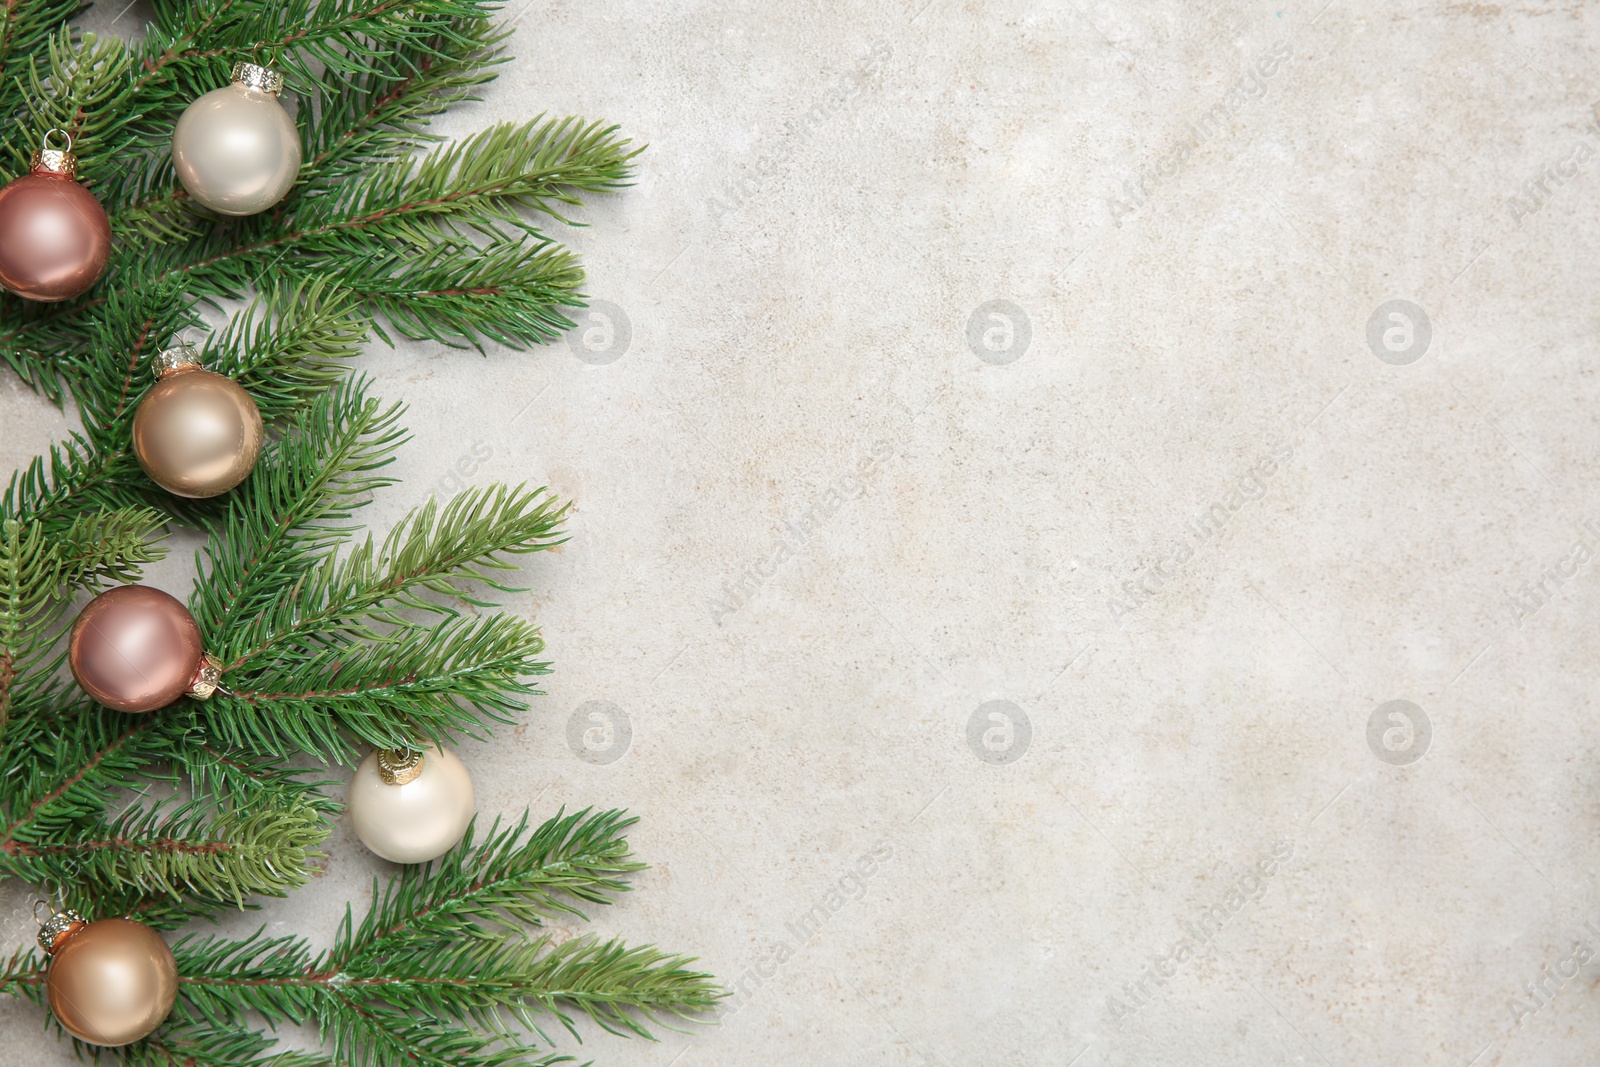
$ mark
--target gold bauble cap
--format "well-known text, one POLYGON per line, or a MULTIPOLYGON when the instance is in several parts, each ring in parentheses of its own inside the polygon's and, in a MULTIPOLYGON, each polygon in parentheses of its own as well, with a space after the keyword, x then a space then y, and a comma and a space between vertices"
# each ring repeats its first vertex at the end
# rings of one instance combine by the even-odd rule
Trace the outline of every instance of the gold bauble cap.
POLYGON ((254 90, 274 95, 281 93, 285 83, 282 74, 267 67, 244 61, 234 63, 231 74, 232 84, 241 85, 254 90))
POLYGON ((72 152, 72 138, 70 134, 58 128, 53 128, 44 135, 41 148, 33 153, 31 159, 31 169, 34 174, 61 177, 69 179, 76 179, 77 158, 72 152), (50 146, 51 137, 58 134, 66 141, 64 147, 57 149, 50 146))
POLYGON ((406 784, 415 780, 421 775, 423 768, 423 752, 411 749, 379 750, 376 757, 378 775, 385 784, 397 786, 406 784))

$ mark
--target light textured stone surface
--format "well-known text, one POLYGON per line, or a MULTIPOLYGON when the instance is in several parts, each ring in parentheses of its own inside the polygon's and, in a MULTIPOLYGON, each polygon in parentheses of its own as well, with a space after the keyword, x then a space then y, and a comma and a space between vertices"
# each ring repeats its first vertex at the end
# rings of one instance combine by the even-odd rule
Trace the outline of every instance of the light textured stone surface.
MULTIPOLYGON (((1577 941, 1600 949, 1597 565, 1573 546, 1600 542, 1600 454, 1594 429, 1600 12, 1594 5, 1047 3, 598 3, 526 6, 501 81, 440 125, 454 135, 541 109, 610 118, 649 146, 635 187, 579 213, 592 227, 567 232, 625 345, 470 355, 414 344, 365 358, 381 395, 408 401, 414 440, 368 520, 383 529, 427 493, 490 480, 536 480, 575 501, 569 545, 532 562, 516 608, 544 624, 556 670, 526 724, 490 745, 462 745, 485 813, 618 804, 642 817, 632 841, 654 868, 591 928, 693 951, 746 993, 719 1027, 648 1044, 595 1036, 579 1052, 611 1065, 886 1064, 1591 1064, 1600 1038, 1600 960, 1547 983, 1539 1011, 1524 986, 1564 970, 1577 941), (620 759, 579 758, 566 738, 593 700, 622 709, 632 737, 620 759), (1196 957, 1160 962, 1214 904, 1228 919, 1196 957), (1396 298, 1419 305, 1432 331, 1425 352, 1404 364, 1417 323, 1373 314, 1396 298), (1375 709, 1403 698, 1426 714, 1430 738, 1383 714, 1375 709), (1514 599, 1543 579, 1549 603, 1520 615, 1514 599)), ((341 826, 323 877, 258 919, 323 941, 383 867, 341 826)), ((66 425, 10 380, 0 384, 0 467, 23 463, 66 425)), ((7 1004, 0 1063, 68 1064, 29 1005, 7 1004)), ((182 590, 182 551, 160 580, 182 590)))

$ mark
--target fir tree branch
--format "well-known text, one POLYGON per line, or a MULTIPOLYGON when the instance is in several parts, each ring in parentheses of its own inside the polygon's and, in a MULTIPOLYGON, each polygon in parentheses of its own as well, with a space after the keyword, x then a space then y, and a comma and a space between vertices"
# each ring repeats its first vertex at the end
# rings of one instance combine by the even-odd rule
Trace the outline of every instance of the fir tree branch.
POLYGON ((28 103, 21 79, 32 67, 36 53, 43 49, 68 20, 83 8, 78 0, 5 0, 0 6, 0 115, 8 119, 23 109, 28 103))
POLYGON ((368 69, 363 60, 382 55, 388 45, 426 36, 428 28, 417 16, 444 10, 457 17, 484 16, 483 4, 444 1, 427 4, 397 0, 291 0, 268 4, 223 0, 217 3, 169 10, 150 25, 143 49, 144 57, 134 83, 136 91, 183 78, 192 73, 209 74, 219 58, 230 63, 236 53, 249 52, 266 56, 292 80, 314 81, 319 72, 313 64, 324 63, 335 75, 358 75, 368 69))
POLYGON ((225 749, 206 741, 191 743, 194 738, 203 736, 200 722, 190 706, 187 721, 170 720, 163 726, 175 739, 173 762, 189 777, 191 792, 197 796, 226 796, 232 798, 237 809, 246 811, 265 804, 291 802, 314 809, 324 820, 334 819, 342 810, 342 806, 330 799, 323 791, 331 783, 321 780, 307 780, 296 768, 250 763, 249 754, 225 749))
POLYGON ((359 1012, 397 1010, 406 1018, 443 1016, 474 1021, 504 1037, 503 1011, 537 1032, 547 1045, 551 1039, 536 1025, 539 1016, 551 1016, 576 1038, 576 1012, 610 1032, 653 1039, 650 1024, 668 1026, 675 1020, 689 1021, 714 1007, 723 995, 707 974, 689 969, 692 960, 655 949, 585 936, 556 944, 548 937, 526 940, 487 936, 467 941, 416 941, 406 954, 354 959, 346 968, 327 968, 325 959, 307 963, 303 939, 265 939, 259 935, 243 943, 222 938, 187 938, 175 945, 183 997, 189 1012, 217 1026, 238 1019, 243 1011, 255 1011, 271 1021, 316 1019, 325 1027, 359 1012))
POLYGON ((52 550, 63 590, 94 589, 137 581, 141 576, 141 565, 164 558, 165 551, 151 541, 162 536, 163 516, 151 509, 134 507, 112 511, 92 512, 75 516, 69 524, 51 535, 54 542, 52 550))
POLYGON ((312 399, 343 381, 345 362, 360 353, 367 338, 367 322, 349 293, 323 279, 314 279, 303 284, 274 286, 222 331, 211 338, 201 355, 206 368, 232 378, 252 395, 268 425, 277 425, 292 417, 312 399))
POLYGON ((251 895, 279 896, 303 882, 326 834, 330 802, 286 770, 257 770, 249 783, 226 794, 196 790, 192 799, 131 808, 110 821, 103 813, 143 780, 177 780, 152 762, 186 750, 193 725, 164 711, 134 718, 86 702, 64 717, 21 719, 7 735, 0 755, 18 772, 0 798, 0 871, 41 886, 59 887, 65 899, 90 915, 140 910, 145 920, 164 928, 223 907, 242 907, 251 895))
POLYGON ((70 432, 66 441, 51 445, 45 456, 38 457, 25 469, 14 474, 5 496, 0 499, 0 513, 24 516, 53 532, 74 521, 75 514, 83 507, 127 507, 129 501, 143 501, 148 485, 139 483, 142 473, 130 450, 100 450, 77 432, 70 432))
POLYGON ((340 544, 352 531, 342 524, 368 493, 390 482, 375 472, 387 464, 406 435, 397 427, 400 405, 384 408, 365 394, 365 382, 358 380, 323 393, 292 420, 282 439, 264 451, 252 475, 228 500, 225 517, 204 553, 204 574, 189 604, 203 632, 220 642, 235 624, 265 611, 328 548, 340 544))
POLYGON ((349 736, 374 747, 399 748, 422 741, 445 744, 461 734, 486 739, 489 721, 508 722, 524 705, 519 698, 542 693, 523 679, 548 673, 548 665, 535 658, 544 648, 536 626, 507 614, 447 619, 436 626, 405 626, 375 641, 327 648, 294 664, 232 679, 230 695, 218 694, 204 706, 209 732, 229 745, 279 757, 298 750, 346 764, 357 756, 349 736))
POLYGON ((555 1017, 574 1037, 578 1036, 572 1013, 578 1011, 610 1033, 654 1040, 649 1023, 676 1030, 673 1021, 695 1021, 697 1016, 712 1009, 724 995, 707 973, 690 969, 692 958, 664 952, 650 945, 629 947, 617 939, 602 941, 589 934, 557 944, 545 936, 514 952, 499 951, 492 960, 482 959, 480 968, 496 967, 501 985, 494 998, 512 1009, 529 1025, 534 1011, 543 1011, 555 1017))
POLYGON ((465 842, 429 870, 404 870, 382 889, 359 924, 347 914, 332 949, 315 957, 303 937, 187 938, 175 946, 180 971, 182 1015, 222 1029, 255 1012, 272 1024, 316 1021, 341 1058, 355 1064, 439 1063, 480 1062, 489 1038, 431 1020, 470 1020, 521 1055, 532 1055, 507 1025, 514 1019, 550 1043, 538 1020, 553 1017, 571 1034, 580 1015, 615 1033, 651 1037, 650 1026, 693 1020, 723 996, 707 974, 690 969, 691 960, 654 949, 583 937, 557 944, 549 937, 530 939, 498 931, 559 914, 578 914, 566 897, 604 903, 623 887, 618 876, 637 870, 622 834, 633 822, 619 812, 558 814, 529 835, 524 822, 507 831, 492 830, 481 848, 465 842), (425 1030, 410 1027, 417 1018, 431 1021, 425 1030))
POLYGON ((19 948, 0 965, 0 995, 18 996, 35 1002, 41 1002, 43 998, 43 989, 46 973, 44 960, 39 952, 32 948, 19 948))
POLYGON ((493 825, 481 846, 475 846, 472 829, 458 846, 431 865, 404 868, 382 892, 375 887, 374 903, 358 928, 348 913, 325 963, 341 969, 358 957, 370 959, 405 950, 409 943, 420 940, 471 939, 502 925, 511 930, 540 925, 563 914, 588 919, 575 902, 606 904, 629 887, 622 877, 647 867, 633 858, 624 834, 637 820, 615 810, 593 814, 586 809, 569 815, 560 813, 527 835, 527 815, 505 831, 493 825))
POLYGON ((493 572, 513 569, 504 556, 548 549, 564 542, 557 527, 568 509, 556 506, 545 490, 493 486, 464 490, 441 510, 433 500, 400 521, 377 550, 370 536, 342 560, 312 569, 283 596, 237 627, 214 650, 230 672, 255 667, 268 658, 283 663, 352 639, 380 639, 374 624, 405 625, 395 607, 451 614, 455 611, 418 596, 424 591, 457 597, 479 606, 490 606, 466 595, 465 583, 476 580, 503 592, 515 589, 494 580, 493 572))
POLYGON ((115 915, 139 910, 141 921, 160 928, 176 927, 196 913, 204 914, 221 907, 243 908, 251 896, 283 896, 304 883, 329 828, 316 811, 305 806, 272 807, 250 813, 235 811, 214 812, 209 804, 191 801, 174 809, 161 805, 128 813, 115 821, 82 829, 56 840, 24 840, 14 837, 0 845, 0 863, 13 874, 33 884, 63 887, 62 900, 86 914, 115 915))
POLYGON ((458 346, 469 344, 479 348, 485 338, 514 348, 549 342, 574 325, 559 309, 583 305, 584 273, 571 251, 547 240, 525 241, 497 236, 483 246, 450 238, 424 248, 409 247, 368 257, 340 276, 340 285, 361 297, 379 318, 374 328, 389 341, 383 322, 403 336, 458 346))
POLYGON ((386 1067, 401 1064, 421 1064, 427 1067, 546 1067, 575 1062, 570 1056, 553 1053, 543 1054, 519 1043, 508 1042, 503 1035, 476 1033, 463 1027, 445 1024, 376 1003, 350 1003, 322 1006, 321 1030, 339 1059, 353 1067, 386 1067))
POLYGON ((130 202, 109 214, 114 240, 121 244, 143 243, 162 244, 200 237, 212 222, 178 182, 170 165, 157 164, 151 171, 128 176, 128 189, 123 198, 130 202))
POLYGON ((119 789, 131 787, 146 761, 139 754, 136 739, 156 722, 152 716, 133 718, 90 703, 80 695, 59 714, 45 701, 18 702, 16 717, 0 744, 5 766, 13 770, 0 794, 0 844, 66 834, 74 824, 97 819, 111 804, 119 789))
POLYGON ((337 1061, 320 1053, 277 1049, 275 1041, 256 1031, 242 1029, 236 1026, 212 1027, 203 1023, 187 1022, 166 1025, 145 1040, 117 1050, 114 1054, 124 1067, 337 1067, 337 1061))
POLYGON ((53 534, 40 524, 24 524, 10 518, 0 519, 0 734, 9 720, 14 688, 21 676, 32 673, 53 673, 58 664, 47 655, 56 635, 50 627, 51 618, 76 589, 137 578, 140 565, 158 558, 163 554, 148 543, 161 524, 161 516, 149 510, 131 509, 122 511, 81 514, 53 534))
POLYGON ((66 382, 59 356, 85 343, 87 338, 80 305, 74 304, 39 305, 30 303, 8 292, 0 291, 0 360, 26 385, 58 404, 64 399, 66 382))
POLYGON ((475 91, 495 77, 493 67, 502 62, 500 46, 510 33, 483 18, 457 18, 432 21, 441 32, 424 40, 397 44, 388 54, 375 59, 373 72, 357 76, 346 83, 317 82, 315 103, 320 122, 305 130, 302 181, 309 187, 326 187, 341 176, 356 174, 369 164, 405 158, 418 144, 437 139, 424 131, 430 119, 455 104, 477 99, 475 91))
POLYGON ((25 104, 3 141, 3 156, 15 174, 25 172, 32 153, 41 147, 44 133, 52 128, 64 131, 72 140, 80 180, 92 186, 105 166, 127 166, 125 126, 136 117, 116 105, 126 93, 126 81, 133 61, 124 42, 115 38, 99 39, 87 34, 77 41, 65 26, 49 39, 43 54, 20 75, 26 84, 25 104))
POLYGON ((209 297, 231 297, 247 291, 263 260, 290 277, 328 277, 365 298, 373 311, 397 316, 393 324, 404 334, 465 344, 487 338, 518 345, 547 341, 571 325, 555 308, 578 305, 582 275, 567 253, 552 246, 520 212, 541 211, 565 222, 560 209, 580 203, 582 193, 611 190, 626 184, 636 150, 601 123, 538 119, 522 124, 503 124, 416 160, 403 159, 370 167, 324 194, 290 199, 282 213, 242 220, 197 240, 143 250, 122 267, 161 281, 180 280, 193 291, 209 297), (464 231, 486 235, 491 247, 476 253, 460 236, 464 231), (531 249, 511 235, 531 236, 531 249))
POLYGON ((334 245, 351 232, 405 239, 416 237, 420 220, 453 221, 483 225, 496 221, 521 229, 527 228, 514 208, 541 211, 565 222, 558 205, 581 205, 581 194, 609 191, 624 186, 631 175, 631 161, 640 151, 616 135, 617 127, 570 118, 550 119, 540 116, 523 123, 500 123, 461 141, 437 148, 417 160, 403 159, 366 168, 357 180, 341 182, 324 195, 302 198, 291 213, 295 240, 315 249, 334 245))
MULTIPOLYGON (((16 475, 0 501, 0 515, 28 516, 55 532, 87 506, 151 509, 190 525, 214 526, 222 514, 227 500, 193 501, 170 496, 153 485, 137 464, 132 451, 132 419, 139 400, 156 383, 155 356, 196 320, 180 290, 170 284, 146 287, 132 297, 114 292, 97 314, 84 353, 67 361, 91 439, 74 433, 16 475)), ((284 423, 316 396, 341 382, 341 364, 359 352, 366 335, 366 321, 351 296, 330 283, 316 281, 271 289, 201 349, 201 359, 212 371, 232 377, 253 395, 268 425, 284 423)))

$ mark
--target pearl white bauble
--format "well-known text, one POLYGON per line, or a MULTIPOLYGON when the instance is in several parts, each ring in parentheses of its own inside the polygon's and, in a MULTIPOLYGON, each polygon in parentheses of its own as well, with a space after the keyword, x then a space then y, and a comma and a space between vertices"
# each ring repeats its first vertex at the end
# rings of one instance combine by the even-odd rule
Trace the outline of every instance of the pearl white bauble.
POLYGON ((414 780, 398 785, 387 784, 379 774, 377 751, 369 754, 359 766, 351 782, 347 806, 356 834, 372 852, 395 863, 423 863, 441 856, 461 840, 475 811, 471 777, 461 760, 448 750, 432 748, 423 751, 421 773, 414 780))
POLYGON ((184 111, 173 132, 172 155, 176 174, 191 197, 208 208, 225 215, 244 216, 260 213, 281 201, 296 180, 302 161, 299 135, 293 119, 273 94, 237 83, 204 94, 184 111))

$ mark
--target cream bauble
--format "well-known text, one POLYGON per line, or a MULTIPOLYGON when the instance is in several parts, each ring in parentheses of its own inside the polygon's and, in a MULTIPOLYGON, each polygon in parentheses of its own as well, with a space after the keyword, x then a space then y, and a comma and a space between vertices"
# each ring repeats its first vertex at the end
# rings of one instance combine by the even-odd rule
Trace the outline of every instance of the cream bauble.
POLYGON ((204 206, 224 215, 247 216, 267 210, 283 199, 297 178, 302 160, 300 138, 294 121, 276 97, 283 87, 282 75, 254 64, 238 63, 233 68, 233 84, 204 94, 184 111, 174 130, 171 153, 176 174, 191 197, 204 206))
POLYGON ((438 747, 420 751, 400 752, 381 750, 369 754, 359 766, 349 787, 348 809, 355 831, 364 844, 377 855, 397 863, 420 864, 441 856, 461 840, 474 813, 473 788, 468 770, 454 754, 438 747))

